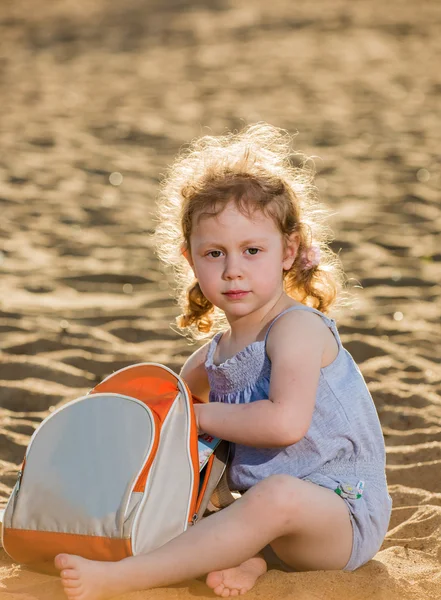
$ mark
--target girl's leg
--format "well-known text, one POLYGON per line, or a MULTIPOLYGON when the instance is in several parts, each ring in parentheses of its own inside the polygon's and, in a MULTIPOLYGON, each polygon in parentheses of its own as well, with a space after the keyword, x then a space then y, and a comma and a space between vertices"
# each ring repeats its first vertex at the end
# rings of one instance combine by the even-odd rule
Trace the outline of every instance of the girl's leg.
POLYGON ((352 545, 352 531, 347 509, 343 500, 333 492, 286 475, 274 475, 257 484, 231 506, 209 517, 158 549, 146 555, 131 557, 115 563, 96 562, 69 555, 59 555, 55 560, 55 566, 60 569, 63 584, 68 598, 83 600, 99 600, 127 592, 172 584, 210 573, 207 582, 221 596, 234 595, 250 587, 250 572, 254 573, 255 579, 266 570, 260 558, 252 558, 268 543, 274 540, 273 547, 283 560, 295 568, 342 569, 348 561, 352 545), (247 585, 240 585, 240 570, 247 576, 247 585))
MULTIPOLYGON (((276 488, 272 493, 280 494, 280 506, 283 512, 284 501, 289 515, 286 524, 287 530, 293 531, 273 540, 270 545, 280 559, 296 571, 321 570, 334 570, 344 568, 350 558, 352 547, 352 526, 346 503, 334 492, 312 483, 282 475, 269 478, 267 482, 272 480, 276 488), (295 506, 291 506, 294 494, 296 499, 295 506), (292 511, 296 511, 292 522, 292 511)), ((218 595, 227 596, 222 591, 240 589, 240 582, 249 580, 249 570, 257 567, 254 558, 237 567, 209 573, 207 583, 218 595)))

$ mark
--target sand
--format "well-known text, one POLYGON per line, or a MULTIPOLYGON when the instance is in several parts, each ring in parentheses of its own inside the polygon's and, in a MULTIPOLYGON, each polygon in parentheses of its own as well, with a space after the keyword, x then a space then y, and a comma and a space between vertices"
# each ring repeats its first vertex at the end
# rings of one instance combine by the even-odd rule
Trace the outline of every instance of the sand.
MULTIPOLYGON (((0 274, 0 507, 5 505, 32 432, 53 409, 82 394, 111 371, 136 362, 155 360, 177 370, 193 348, 169 326, 177 314, 163 270, 152 252, 153 207, 159 179, 181 145, 204 132, 218 133, 261 119, 297 132, 297 148, 316 158, 318 189, 333 212, 334 249, 339 252, 352 287, 353 304, 336 314, 344 342, 359 363, 377 406, 387 445, 387 476, 394 507, 388 534, 377 557, 354 573, 324 572, 288 574, 273 570, 264 576, 247 598, 338 599, 441 599, 441 305, 439 232, 441 227, 439 98, 441 89, 440 50, 441 5, 436 0, 379 2, 258 0, 252 2, 127 0, 123 3, 104 1, 17 0, 0 5, 1 74, 0 157, 0 274)), ((13 565, 5 553, 0 551, 0 600, 62 599, 60 580, 13 565)), ((127 600, 213 598, 201 579, 168 588, 128 595, 127 600)))

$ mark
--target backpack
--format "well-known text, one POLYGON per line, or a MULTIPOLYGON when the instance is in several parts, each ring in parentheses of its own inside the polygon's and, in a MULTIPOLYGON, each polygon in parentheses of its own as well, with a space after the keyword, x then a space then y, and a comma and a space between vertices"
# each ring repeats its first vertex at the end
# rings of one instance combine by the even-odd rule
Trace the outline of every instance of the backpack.
POLYGON ((148 552, 165 544, 202 518, 212 497, 211 509, 223 507, 235 500, 226 487, 225 469, 230 445, 223 440, 211 455, 203 471, 199 473, 198 435, 193 403, 201 401, 192 395, 184 381, 169 368, 155 363, 142 363, 119 370, 102 381, 86 395, 64 405, 46 418, 35 431, 29 443, 20 473, 4 513, 2 537, 4 549, 14 561, 22 563, 45 563, 61 552, 75 554, 91 559, 114 561, 148 552))

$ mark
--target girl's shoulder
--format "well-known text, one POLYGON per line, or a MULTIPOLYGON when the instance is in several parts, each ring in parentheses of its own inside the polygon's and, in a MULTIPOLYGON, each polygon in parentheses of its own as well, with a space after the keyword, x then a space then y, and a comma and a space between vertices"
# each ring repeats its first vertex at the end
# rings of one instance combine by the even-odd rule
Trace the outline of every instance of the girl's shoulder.
POLYGON ((321 367, 328 366, 338 355, 340 344, 339 337, 335 327, 335 322, 324 314, 308 307, 295 305, 281 312, 272 322, 266 333, 266 352, 271 360, 281 352, 305 351, 309 348, 322 356, 321 367))
POLYGON ((320 313, 308 310, 308 307, 302 308, 295 305, 283 311, 272 320, 266 332, 265 338, 267 345, 273 340, 281 336, 286 337, 292 336, 293 341, 299 340, 299 331, 303 335, 309 332, 313 335, 324 335, 329 328, 328 319, 320 313))
POLYGON ((318 310, 299 303, 296 303, 283 310, 273 318, 268 327, 266 333, 266 338, 268 338, 271 332, 273 338, 275 330, 281 333, 285 332, 285 327, 295 330, 299 326, 306 329, 310 327, 315 331, 325 331, 335 325, 334 320, 318 310))

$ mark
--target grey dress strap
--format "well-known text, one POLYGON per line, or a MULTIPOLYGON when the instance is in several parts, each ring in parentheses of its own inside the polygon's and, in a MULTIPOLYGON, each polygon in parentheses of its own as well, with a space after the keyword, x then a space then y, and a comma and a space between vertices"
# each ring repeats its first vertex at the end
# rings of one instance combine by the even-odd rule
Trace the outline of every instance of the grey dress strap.
POLYGON ((281 317, 287 313, 296 310, 301 310, 314 313, 321 317, 325 323, 331 330, 334 335, 340 348, 341 344, 338 332, 336 328, 335 321, 322 313, 316 309, 303 305, 296 305, 288 308, 283 311, 273 319, 268 328, 265 335, 264 342, 266 348, 267 339, 270 331, 275 322, 281 317))

